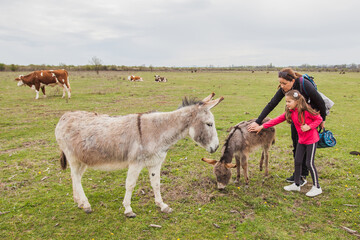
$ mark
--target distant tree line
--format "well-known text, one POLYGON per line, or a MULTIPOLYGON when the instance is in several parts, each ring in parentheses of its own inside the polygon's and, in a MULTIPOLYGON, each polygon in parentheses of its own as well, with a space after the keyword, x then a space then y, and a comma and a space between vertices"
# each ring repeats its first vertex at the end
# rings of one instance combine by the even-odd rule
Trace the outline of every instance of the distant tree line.
MULTIPOLYGON (((39 65, 31 64, 26 66, 22 65, 12 64, 8 65, 0 62, 0 71, 26 72, 38 70, 65 69, 69 71, 96 71, 97 73, 100 71, 130 71, 134 72, 139 71, 152 71, 156 72, 163 71, 189 71, 193 72, 216 71, 277 71, 284 67, 276 67, 271 64, 259 66, 238 66, 218 67, 211 65, 203 67, 191 66, 193 67, 156 67, 151 65, 149 66, 141 65, 143 66, 107 65, 103 65, 101 60, 97 58, 93 58, 88 65, 68 65, 61 63, 58 65, 39 65)), ((301 72, 360 72, 360 64, 351 64, 329 65, 314 65, 305 64, 298 66, 285 66, 290 67, 301 72)))

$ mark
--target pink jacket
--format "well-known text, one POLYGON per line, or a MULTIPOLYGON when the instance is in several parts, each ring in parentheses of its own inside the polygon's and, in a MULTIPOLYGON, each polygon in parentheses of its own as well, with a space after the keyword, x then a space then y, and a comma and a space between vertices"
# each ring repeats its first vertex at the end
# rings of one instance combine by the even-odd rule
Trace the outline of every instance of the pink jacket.
MULTIPOLYGON (((294 110, 290 110, 291 112, 291 118, 293 122, 298 133, 299 138, 298 142, 301 144, 306 144, 306 145, 315 143, 319 141, 319 136, 317 128, 321 123, 323 118, 319 115, 313 115, 307 111, 305 111, 305 123, 310 126, 311 130, 304 132, 301 129, 301 124, 298 118, 298 113, 297 109, 294 110)), ((276 125, 286 120, 285 116, 285 112, 283 114, 263 124, 263 128, 268 128, 276 125)))

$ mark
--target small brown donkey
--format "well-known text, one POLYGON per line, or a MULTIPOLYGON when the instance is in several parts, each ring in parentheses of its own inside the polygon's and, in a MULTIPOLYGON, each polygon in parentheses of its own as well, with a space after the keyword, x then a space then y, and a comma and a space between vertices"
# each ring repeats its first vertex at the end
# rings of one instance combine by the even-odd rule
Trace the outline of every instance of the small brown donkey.
MULTIPOLYGON (((249 184, 248 171, 248 158, 250 153, 259 147, 262 147, 263 151, 260 163, 260 172, 263 168, 263 163, 265 159, 265 176, 268 176, 268 162, 269 156, 268 151, 271 145, 275 143, 275 128, 273 127, 266 129, 257 134, 253 132, 248 132, 247 126, 256 120, 254 119, 247 121, 243 121, 232 127, 223 147, 222 148, 222 154, 220 161, 204 158, 202 160, 210 164, 214 165, 214 172, 216 176, 218 189, 224 189, 229 182, 231 176, 231 172, 230 168, 237 168, 237 175, 235 183, 240 181, 240 164, 244 171, 244 176, 246 184, 249 184), (232 159, 235 154, 236 164, 232 164, 232 159)), ((262 123, 269 121, 271 119, 267 118, 262 123)))

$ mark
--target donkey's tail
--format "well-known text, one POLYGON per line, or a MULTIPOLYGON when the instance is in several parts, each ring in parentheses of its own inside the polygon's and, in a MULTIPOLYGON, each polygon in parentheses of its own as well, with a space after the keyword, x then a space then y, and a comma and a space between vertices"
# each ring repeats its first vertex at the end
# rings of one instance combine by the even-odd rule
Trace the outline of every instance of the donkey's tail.
POLYGON ((60 164, 62 169, 65 170, 67 167, 67 160, 65 155, 64 152, 62 152, 60 158, 60 164))

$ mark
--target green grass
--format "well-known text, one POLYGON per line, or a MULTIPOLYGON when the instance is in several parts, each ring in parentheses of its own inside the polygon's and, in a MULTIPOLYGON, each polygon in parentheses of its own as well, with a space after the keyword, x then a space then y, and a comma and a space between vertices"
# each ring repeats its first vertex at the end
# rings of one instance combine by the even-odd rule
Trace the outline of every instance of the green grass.
MULTIPOLYGON (((249 160, 250 184, 245 186, 243 177, 238 185, 232 183, 223 191, 217 191, 211 166, 201 161, 201 157, 220 158, 220 150, 211 155, 188 138, 180 141, 170 149, 162 169, 161 190, 164 201, 175 210, 172 214, 164 214, 155 206, 153 194, 146 169, 142 171, 133 194, 132 207, 137 216, 134 220, 124 217, 122 202, 125 190, 126 169, 112 172, 89 170, 83 176, 83 187, 94 212, 88 215, 77 208, 72 198, 70 170, 61 171, 59 163, 59 152, 54 134, 55 126, 63 112, 74 110, 94 111, 111 115, 122 115, 152 110, 171 111, 176 109, 184 96, 203 98, 212 92, 216 92, 216 97, 224 96, 225 100, 213 109, 220 142, 224 142, 229 127, 241 121, 256 118, 275 92, 278 84, 275 72, 213 72, 209 73, 167 72, 159 74, 169 78, 169 83, 154 83, 154 72, 139 72, 145 82, 129 83, 126 72, 100 72, 99 76, 91 72, 70 72, 72 99, 61 99, 62 89, 47 87, 48 98, 35 100, 35 92, 27 87, 17 87, 14 81, 18 73, 0 72, 0 79, 0 239, 213 239, 359 239, 342 228, 346 227, 360 232, 360 157, 348 154, 352 150, 360 151, 359 141, 360 123, 360 74, 312 73, 320 90, 333 100, 335 104, 326 122, 326 127, 334 132, 338 142, 334 148, 318 150, 315 160, 324 194, 312 199, 305 196, 312 184, 305 186, 300 193, 288 193, 282 189, 287 183, 283 180, 293 172, 290 130, 289 124, 284 123, 277 126, 277 140, 270 153, 270 176, 265 179, 259 168, 260 151, 252 154, 249 160), (162 225, 155 229, 150 224, 162 225)), ((268 117, 275 117, 284 111, 284 100, 268 117)))

